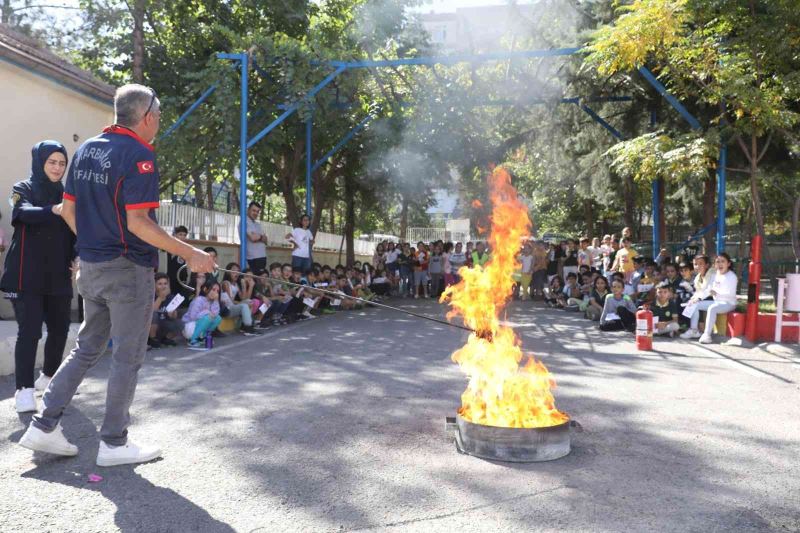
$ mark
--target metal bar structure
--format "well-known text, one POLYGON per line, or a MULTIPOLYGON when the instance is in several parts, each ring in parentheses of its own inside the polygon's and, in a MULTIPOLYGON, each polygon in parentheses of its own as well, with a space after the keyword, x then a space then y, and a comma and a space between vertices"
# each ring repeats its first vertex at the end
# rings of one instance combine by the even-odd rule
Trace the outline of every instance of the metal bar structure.
POLYGON ((249 55, 246 51, 238 54, 218 54, 218 58, 238 61, 241 73, 240 94, 240 166, 239 170, 240 196, 240 265, 242 269, 246 268, 247 228, 247 175, 248 171, 247 164, 248 98, 249 55))
POLYGON ((726 223, 725 219, 726 205, 726 176, 727 154, 727 145, 723 143, 721 144, 718 165, 717 176, 718 180, 717 203, 718 210, 716 240, 716 252, 719 254, 725 251, 725 239, 726 223))
MULTIPOLYGON (((302 101, 290 105, 282 114, 269 125, 263 129, 248 141, 247 147, 250 148, 263 138, 295 112, 301 105, 302 101)), ((304 101, 308 101, 326 86, 347 69, 347 67, 337 66, 336 70, 325 78, 305 95, 304 101)))
POLYGON ((324 164, 366 126, 376 116, 373 114, 369 114, 358 124, 349 131, 331 150, 313 164, 311 171, 314 172, 324 164))
POLYGON ((240 244, 240 269, 246 269, 247 247, 247 182, 248 173, 247 154, 248 146, 247 142, 248 122, 248 96, 249 56, 247 52, 240 53, 241 79, 240 128, 240 244))
MULTIPOLYGON (((370 61, 338 61, 316 62, 311 64, 330 66, 336 68, 305 95, 302 100, 279 108, 285 110, 280 116, 248 140, 248 86, 249 54, 245 52, 236 54, 218 53, 217 58, 238 61, 241 73, 240 136, 240 229, 241 239, 240 262, 243 267, 246 263, 247 238, 246 233, 247 185, 247 151, 298 110, 303 103, 308 103, 326 86, 348 69, 432 65, 440 64, 449 65, 465 62, 474 63, 542 57, 568 56, 581 52, 581 47, 541 50, 514 51, 472 55, 459 55, 440 57, 425 57, 370 61)), ((312 118, 306 120, 306 185, 307 189, 306 210, 311 211, 311 174, 356 135, 372 118, 371 114, 346 134, 333 149, 316 162, 312 164, 312 118)), ((558 102, 576 104, 616 138, 622 140, 622 134, 590 108, 585 102, 614 101, 632 101, 630 96, 583 98, 563 98, 558 102)), ((700 129, 700 124, 676 98, 672 96, 647 68, 640 67, 639 72, 689 123, 693 129, 700 129)), ((163 136, 171 135, 216 89, 215 85, 210 88, 167 130, 163 136)), ((723 203, 720 211, 724 214, 724 164, 721 168, 719 189, 723 203)), ((724 216, 717 231, 724 233, 724 216)), ((486 105, 500 105, 501 101, 486 105)), ((724 159, 722 150, 719 159, 724 159)))
MULTIPOLYGON (((652 191, 652 218, 653 226, 652 230, 653 252, 653 258, 657 257, 661 247, 660 237, 661 213, 660 207, 662 199, 660 197, 660 179, 656 179, 651 183, 652 191)), ((650 114, 650 127, 652 132, 655 129, 657 117, 656 112, 653 108, 650 114)))
POLYGON ((671 94, 670 94, 666 88, 646 67, 643 66, 638 69, 647 82, 652 85, 660 95, 664 97, 681 115, 690 125, 692 129, 697 130, 701 128, 699 121, 671 94))
POLYGON ((592 109, 588 106, 584 104, 578 104, 583 111, 585 112, 608 131, 616 138, 619 140, 624 140, 624 136, 615 128, 601 117, 592 109))
POLYGON ((579 52, 583 48, 561 48, 554 49, 515 51, 468 55, 463 54, 458 55, 435 57, 423 57, 386 60, 358 61, 331 61, 326 63, 332 66, 348 68, 374 68, 400 66, 437 65, 435 64, 449 65, 467 62, 475 63, 511 59, 520 59, 538 57, 568 56, 579 52))
POLYGON ((161 136, 161 139, 165 138, 171 135, 188 117, 192 113, 209 97, 216 91, 218 85, 214 84, 201 95, 161 136))

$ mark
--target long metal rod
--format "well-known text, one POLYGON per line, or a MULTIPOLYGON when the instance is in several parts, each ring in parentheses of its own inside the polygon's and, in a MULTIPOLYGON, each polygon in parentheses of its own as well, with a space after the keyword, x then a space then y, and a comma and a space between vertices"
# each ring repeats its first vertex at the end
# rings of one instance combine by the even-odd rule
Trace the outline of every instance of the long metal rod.
POLYGON ((457 55, 448 56, 407 58, 384 60, 362 61, 331 61, 326 64, 333 66, 351 68, 370 68, 394 66, 443 64, 454 64, 466 62, 474 63, 519 58, 547 57, 572 55, 579 52, 583 48, 560 48, 554 49, 498 52, 494 53, 457 55))
POLYGON ((218 85, 214 84, 201 95, 169 128, 161 135, 161 139, 165 138, 171 135, 188 117, 192 113, 217 89, 218 85))
POLYGON ((315 171, 324 164, 370 122, 375 116, 374 114, 369 114, 358 124, 349 131, 332 149, 321 158, 315 162, 311 169, 313 173, 315 171))
MULTIPOLYGON (((248 143, 248 148, 253 146, 295 112, 300 107, 300 101, 288 107, 286 111, 282 114, 270 124, 254 136, 248 143)), ((330 74, 306 94, 304 99, 308 101, 343 72, 348 68, 343 66, 338 66, 334 72, 330 74)))
POLYGON ((642 66, 638 70, 647 81, 677 110, 690 125, 692 129, 698 130, 702 127, 699 122, 686 108, 678 99, 674 97, 658 79, 647 68, 642 66))
MULTIPOLYGON (((273 278, 265 275, 259 276, 252 273, 228 270, 229 269, 218 268, 217 272, 223 272, 239 274, 241 276, 249 276, 258 279, 265 279, 298 288, 302 288, 324 293, 337 299, 347 299, 391 310, 452 327, 475 333, 478 333, 471 328, 426 315, 400 308, 368 300, 338 292, 328 290, 286 281, 282 279, 273 278)), ((177 277, 179 283, 185 288, 192 291, 197 289, 183 282, 182 283, 180 272, 185 271, 189 274, 188 265, 186 263, 179 269, 177 277)))
POLYGON ((584 104, 578 104, 583 111, 585 112, 608 131, 616 138, 619 140, 624 140, 624 136, 615 128, 601 117, 592 109, 588 106, 584 104))
POLYGON ((239 211, 240 219, 240 264, 246 264, 247 250, 247 184, 248 169, 247 160, 248 146, 247 142, 248 124, 248 88, 249 58, 248 53, 244 52, 240 54, 241 71, 240 134, 240 207, 239 211))

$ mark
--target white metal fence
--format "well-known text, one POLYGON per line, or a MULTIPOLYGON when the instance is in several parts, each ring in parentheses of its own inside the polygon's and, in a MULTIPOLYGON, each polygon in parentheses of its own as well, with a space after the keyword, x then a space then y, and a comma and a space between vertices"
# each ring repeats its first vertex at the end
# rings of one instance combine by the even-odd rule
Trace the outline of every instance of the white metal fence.
POLYGON ((427 243, 441 240, 445 242, 460 242, 465 243, 473 240, 468 232, 449 231, 445 228, 407 228, 406 237, 406 241, 413 244, 421 241, 427 243))
MULTIPOLYGON (((176 204, 169 201, 163 201, 158 212, 159 224, 167 231, 171 233, 174 227, 181 225, 186 226, 189 231, 189 237, 194 239, 215 241, 234 244, 239 244, 239 216, 195 207, 190 205, 176 204)), ((290 247, 285 237, 292 230, 292 226, 266 222, 261 222, 262 227, 270 245, 290 247)), ((314 249, 338 251, 342 245, 342 236, 323 232, 316 233, 314 249)), ((364 240, 354 239, 355 255, 373 255, 376 244, 364 240)))

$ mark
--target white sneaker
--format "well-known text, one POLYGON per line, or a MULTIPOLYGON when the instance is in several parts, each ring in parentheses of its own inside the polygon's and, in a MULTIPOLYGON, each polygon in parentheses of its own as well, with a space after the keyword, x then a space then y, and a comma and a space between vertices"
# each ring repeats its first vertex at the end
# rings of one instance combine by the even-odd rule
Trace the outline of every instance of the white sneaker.
POLYGON ((699 338, 699 342, 703 344, 711 344, 713 341, 712 335, 704 334, 699 338))
POLYGON ((316 318, 316 316, 312 314, 311 314, 309 310, 306 310, 301 314, 308 319, 312 319, 316 318))
POLYGON ((19 444, 28 449, 57 455, 68 456, 74 456, 78 454, 78 448, 69 442, 63 434, 60 424, 53 431, 48 433, 30 425, 20 440, 19 444))
POLYGON ((685 339, 695 339, 701 337, 701 335, 698 330, 694 329, 690 329, 680 335, 680 338, 685 339))
POLYGON ((52 378, 47 376, 41 371, 39 378, 35 381, 34 386, 35 390, 41 392, 45 391, 50 382, 52 378))
POLYGON ((139 446, 129 440, 124 446, 112 447, 101 441, 99 447, 96 464, 103 467, 149 462, 161 456, 161 449, 155 446, 139 446))
POLYGON ((16 391, 15 396, 16 411, 19 413, 32 412, 36 412, 37 408, 33 388, 24 388, 16 391))

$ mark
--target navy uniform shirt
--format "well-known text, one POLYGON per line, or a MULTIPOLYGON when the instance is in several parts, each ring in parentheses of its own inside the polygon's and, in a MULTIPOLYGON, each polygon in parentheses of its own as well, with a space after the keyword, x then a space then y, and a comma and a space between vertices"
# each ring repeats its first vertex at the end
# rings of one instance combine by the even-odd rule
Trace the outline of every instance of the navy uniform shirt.
POLYGON ((127 225, 127 211, 147 208, 151 220, 156 221, 154 210, 159 207, 159 179, 153 147, 125 126, 114 125, 107 128, 98 136, 86 141, 75 154, 66 180, 64 198, 76 202, 77 250, 81 260, 94 263, 108 261, 123 256, 137 264, 155 268, 158 264, 157 249, 141 240, 129 231, 127 225))

